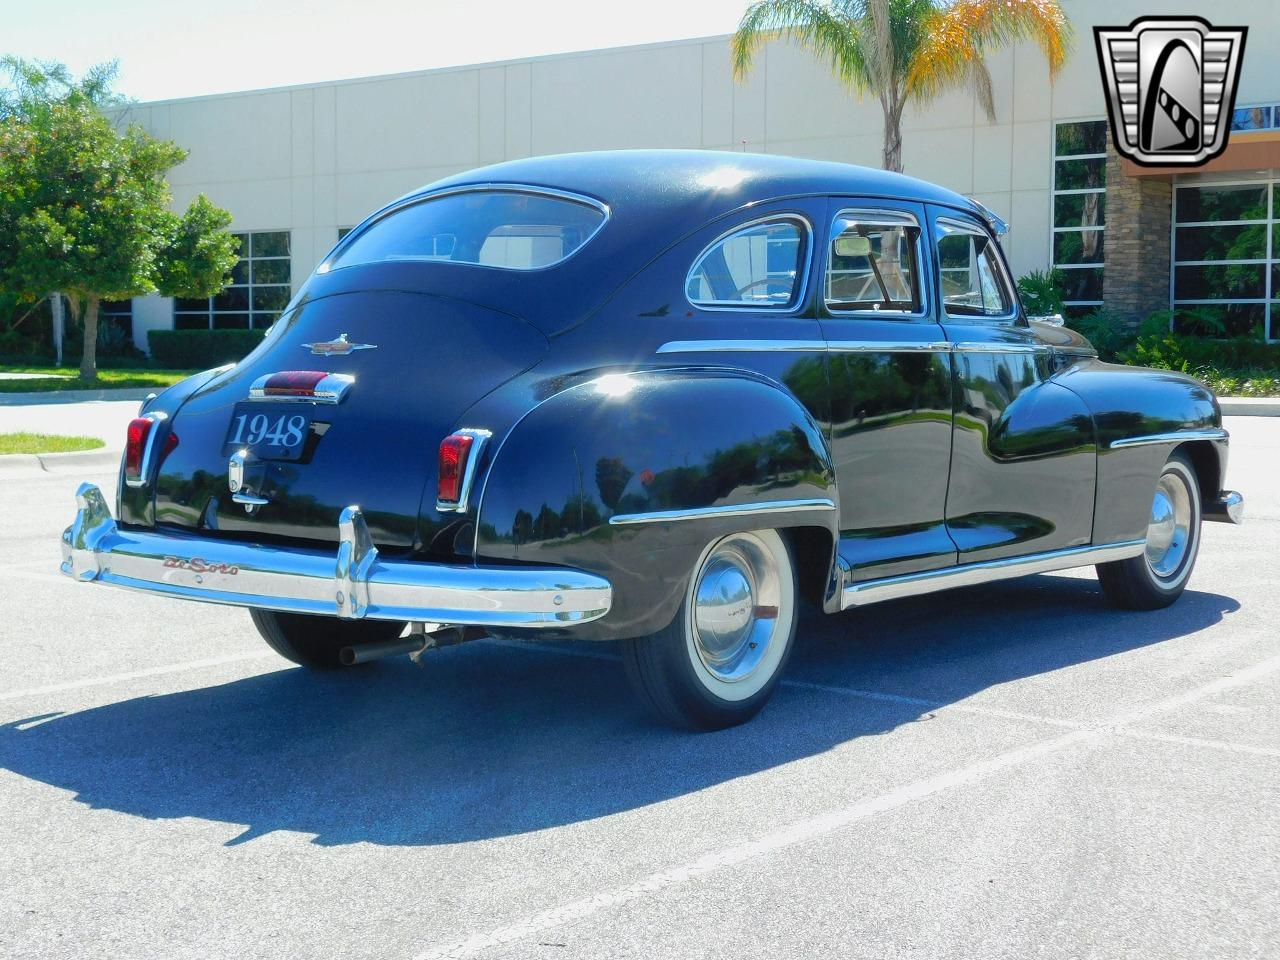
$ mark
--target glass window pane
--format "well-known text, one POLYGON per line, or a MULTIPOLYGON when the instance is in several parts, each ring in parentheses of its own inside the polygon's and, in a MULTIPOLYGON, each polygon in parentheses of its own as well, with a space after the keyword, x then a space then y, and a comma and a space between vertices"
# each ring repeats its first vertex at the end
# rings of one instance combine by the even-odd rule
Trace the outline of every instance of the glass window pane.
POLYGON ((1174 327, 1177 332, 1216 337, 1250 335, 1260 332, 1265 321, 1265 304, 1225 304, 1215 305, 1176 306, 1174 313, 1174 327))
POLYGON ((174 328, 178 330, 203 329, 208 329, 210 325, 209 316, 207 312, 203 313, 175 313, 174 318, 174 328))
POLYGON ((288 284, 291 280, 291 260, 259 260, 255 259, 252 263, 252 277, 254 285, 279 283, 288 284))
POLYGON ((229 287, 213 298, 213 310, 218 311, 235 311, 248 309, 249 303, 249 287, 229 287))
POLYGON ((175 312, 203 312, 207 314, 210 303, 210 298, 176 298, 174 304, 175 312))
POLYGON ((223 314, 214 314, 213 319, 213 327, 216 329, 247 329, 249 326, 249 313, 225 313, 223 314))
POLYGON ((1231 130, 1250 130, 1267 129, 1271 124, 1271 107, 1253 107, 1233 110, 1231 130))
POLYGON ((1070 123, 1060 123, 1056 127, 1055 155, 1062 156, 1077 154, 1085 154, 1104 153, 1106 149, 1107 122, 1104 120, 1070 123))
POLYGON ((1177 190, 1177 222, 1214 222, 1226 220, 1258 220, 1266 218, 1266 205, 1267 189, 1265 185, 1183 187, 1177 190))
POLYGON ((1175 235, 1176 245, 1175 258, 1180 261, 1197 260, 1227 260, 1260 259, 1266 257, 1266 223, 1261 223, 1254 225, 1187 227, 1177 227, 1175 235))
POLYGON ((994 245, 988 236, 971 233, 940 219, 938 226, 941 235, 938 241, 938 255, 944 308, 949 315, 999 317, 1012 312, 1012 298, 996 263, 994 245))
POLYGON ((1054 227, 1083 226, 1102 226, 1105 222, 1106 193, 1097 193, 1056 195, 1054 199, 1054 227))
POLYGON ((1232 264, 1228 265, 1182 266, 1175 268, 1174 300, 1229 299, 1261 298, 1265 296, 1265 266, 1261 264, 1232 264))
POLYGON ((252 307, 255 313, 259 311, 280 312, 287 304, 290 297, 290 288, 283 286, 266 286, 264 287, 254 287, 252 295, 252 307))
POLYGON ((920 312, 920 300, 915 259, 919 230, 911 226, 868 223, 851 223, 832 242, 826 278, 826 300, 832 310, 892 311, 906 313, 920 312))
POLYGON ((1055 189, 1060 190, 1105 187, 1105 157, 1079 160, 1060 160, 1055 163, 1055 189))
POLYGON ((331 263, 334 268, 377 262, 443 260, 517 269, 549 267, 569 256, 590 239, 604 222, 604 212, 586 203, 557 197, 495 189, 448 195, 411 204, 396 211, 363 230, 331 263), (440 237, 450 238, 446 244, 436 244, 440 237))
POLYGON ((1103 267, 1089 267, 1088 268, 1066 269, 1062 271, 1064 300, 1069 301, 1101 301, 1103 293, 1103 267))
POLYGON ((242 258, 248 256, 249 242, 249 235, 241 233, 233 234, 236 241, 235 252, 242 258))
POLYGON ((1104 231, 1100 230, 1060 232, 1054 234, 1054 265, 1093 263, 1102 263, 1104 259, 1104 231))
POLYGON ((249 261, 245 259, 241 259, 233 268, 231 272, 231 284, 243 285, 248 283, 250 278, 249 267, 249 261))
POLYGON ((252 235, 252 254, 253 258, 266 257, 290 257, 290 242, 291 234, 287 230, 279 232, 257 232, 252 235))
POLYGON ((794 297, 802 252, 801 227, 795 221, 781 220, 749 226, 715 243, 700 256, 688 278, 685 292, 692 303, 706 305, 729 304, 768 307, 787 307, 794 297))

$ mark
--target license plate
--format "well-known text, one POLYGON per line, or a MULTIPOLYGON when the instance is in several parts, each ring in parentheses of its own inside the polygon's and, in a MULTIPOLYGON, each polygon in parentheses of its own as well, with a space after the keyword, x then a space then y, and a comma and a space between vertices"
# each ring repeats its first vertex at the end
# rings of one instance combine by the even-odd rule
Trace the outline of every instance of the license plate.
POLYGON ((224 456, 245 448, 258 459, 296 460, 302 457, 312 430, 311 418, 315 406, 308 403, 276 403, 247 402, 237 404, 233 411, 224 446, 224 456))

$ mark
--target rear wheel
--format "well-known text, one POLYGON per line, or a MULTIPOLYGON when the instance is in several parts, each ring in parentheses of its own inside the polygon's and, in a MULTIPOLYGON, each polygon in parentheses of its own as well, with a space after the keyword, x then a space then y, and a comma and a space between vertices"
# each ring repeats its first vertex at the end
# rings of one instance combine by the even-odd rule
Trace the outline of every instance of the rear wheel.
POLYGON ((366 620, 350 621, 331 617, 277 612, 250 608, 250 615, 261 636, 273 650, 288 660, 311 669, 335 669, 341 666, 338 653, 343 647, 397 638, 404 629, 404 624, 391 621, 366 620))
POLYGON ((1181 453, 1174 453, 1167 462, 1158 481, 1154 495, 1144 554, 1123 560, 1098 565, 1097 570, 1102 589, 1113 604, 1124 609, 1149 610, 1163 608, 1173 603, 1182 593, 1193 569, 1199 548, 1202 510, 1199 486, 1192 463, 1181 453))
POLYGON ((779 681, 794 641, 797 619, 797 593, 793 559, 787 542, 774 530, 726 535, 710 544, 694 567, 685 598, 671 624, 659 632, 623 643, 623 659, 629 679, 638 696, 654 716, 665 723, 694 730, 722 729, 745 722, 762 708, 779 681))

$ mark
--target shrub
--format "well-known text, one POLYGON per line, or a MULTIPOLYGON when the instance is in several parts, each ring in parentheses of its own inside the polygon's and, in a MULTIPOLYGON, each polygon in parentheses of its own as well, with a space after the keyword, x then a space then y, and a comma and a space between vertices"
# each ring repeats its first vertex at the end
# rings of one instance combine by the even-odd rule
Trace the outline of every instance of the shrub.
POLYGON ((1111 361, 1118 360, 1125 351, 1132 348, 1135 341, 1135 332, 1123 318, 1103 308, 1099 308, 1080 316, 1067 319, 1066 325, 1087 338, 1097 350, 1101 359, 1111 361))
POLYGON ((1034 271, 1018 279, 1017 286, 1024 308, 1029 316, 1043 316, 1063 313, 1065 308, 1063 297, 1064 278, 1061 271, 1055 268, 1048 271, 1034 271))
POLYGON ((263 341, 263 330, 226 329, 222 330, 192 330, 150 331, 148 338, 153 360, 166 367, 177 369, 209 368, 239 361, 263 341))

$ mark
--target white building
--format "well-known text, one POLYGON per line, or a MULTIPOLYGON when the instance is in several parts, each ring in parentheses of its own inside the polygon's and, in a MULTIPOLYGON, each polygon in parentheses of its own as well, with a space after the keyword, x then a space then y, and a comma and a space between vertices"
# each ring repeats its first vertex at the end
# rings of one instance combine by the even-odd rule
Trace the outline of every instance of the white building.
MULTIPOLYGON (((144 348, 148 330, 187 327, 266 325, 340 234, 386 201, 445 175, 493 162, 539 154, 628 147, 667 147, 762 151, 878 166, 882 140, 879 104, 849 93, 807 52, 778 43, 766 47, 745 83, 732 79, 728 36, 146 104, 130 107, 128 118, 190 150, 190 157, 170 175, 177 208, 202 192, 234 214, 234 231, 248 235, 235 286, 209 303, 140 297, 120 319, 144 348)), ((1126 25, 1139 15, 1188 13, 1188 7, 1163 0, 1064 0, 1077 35, 1074 54, 1052 83, 1040 51, 1029 44, 990 56, 998 120, 990 124, 969 92, 956 92, 907 114, 904 125, 905 171, 975 197, 1012 224, 1006 245, 1016 275, 1061 264, 1081 308, 1104 299, 1132 312, 1206 300, 1239 328, 1268 323, 1271 296, 1280 297, 1280 256, 1270 241, 1280 199, 1273 196, 1280 157, 1280 16, 1273 0, 1239 0, 1209 13, 1227 25, 1250 24, 1237 105, 1237 128, 1227 153, 1193 176, 1144 171, 1105 153, 1104 97, 1092 35, 1093 25, 1126 25), (1215 229, 1170 224, 1174 222, 1232 221, 1215 229), (1237 185, 1209 188, 1206 179, 1237 185), (1104 242, 1111 228, 1117 253, 1104 242)), ((1269 335, 1280 339, 1279 303, 1269 335)))

